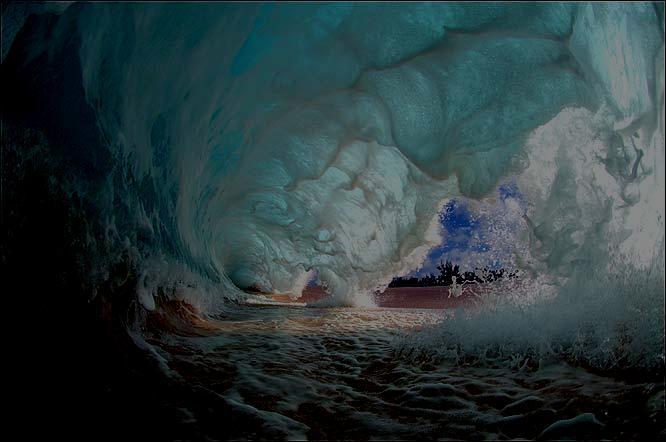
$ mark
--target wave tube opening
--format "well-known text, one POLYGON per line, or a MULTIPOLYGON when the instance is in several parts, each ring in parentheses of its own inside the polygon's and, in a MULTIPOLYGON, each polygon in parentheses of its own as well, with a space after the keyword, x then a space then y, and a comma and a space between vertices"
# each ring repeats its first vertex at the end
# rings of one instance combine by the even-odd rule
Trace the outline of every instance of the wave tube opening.
MULTIPOLYGON (((163 417, 152 398, 167 407, 188 437, 196 426, 205 437, 248 436, 248 428, 262 428, 256 438, 344 438, 335 425, 318 434, 311 423, 332 410, 360 426, 352 407, 338 408, 357 388, 380 389, 363 377, 359 384, 335 384, 346 376, 378 376, 368 361, 403 367, 421 383, 385 400, 401 409, 435 406, 424 398, 431 393, 442 411, 448 388, 427 386, 420 370, 430 363, 449 374, 466 366, 481 378, 485 370, 543 374, 561 362, 601 375, 664 377, 664 9, 659 3, 412 3, 280 4, 276 3, 122 4, 3 3, 2 65, 3 85, 2 176, 3 270, 14 293, 9 297, 33 324, 20 326, 22 338, 41 348, 21 344, 35 393, 58 390, 40 369, 42 361, 68 361, 52 375, 82 383, 79 403, 125 403, 124 398, 142 396, 122 416, 140 426, 142 413, 163 417), (520 279, 489 284, 477 304, 421 314, 377 307, 393 277, 432 267, 436 251, 461 239, 441 225, 441 210, 459 201, 484 222, 469 228, 481 255, 520 272, 520 279), (288 375, 272 378, 269 356, 299 370, 310 388, 299 389, 288 375), (245 421, 221 420, 239 432, 223 433, 207 409, 245 421), (324 288, 316 302, 299 302, 314 282, 324 288), (268 368, 259 371, 243 358, 251 353, 268 368), (306 361, 339 361, 349 372, 334 363, 309 369, 306 361), (312 404, 326 403, 326 413, 312 404)), ((597 414, 558 415, 560 424, 548 431, 549 410, 519 431, 498 417, 487 417, 487 437, 550 437, 573 428, 610 429, 597 414)), ((364 435, 413 436, 411 424, 382 417, 379 404, 364 435)), ((110 417, 123 407, 101 406, 110 417)))

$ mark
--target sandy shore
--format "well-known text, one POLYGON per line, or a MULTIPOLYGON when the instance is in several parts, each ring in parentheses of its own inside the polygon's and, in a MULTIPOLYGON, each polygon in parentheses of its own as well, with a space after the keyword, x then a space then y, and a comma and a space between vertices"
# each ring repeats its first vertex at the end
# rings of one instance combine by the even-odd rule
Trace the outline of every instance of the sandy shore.
MULTIPOLYGON (((443 309, 454 308, 479 302, 476 295, 488 290, 487 285, 476 284, 465 286, 459 296, 452 295, 450 287, 398 287, 388 288, 383 292, 375 295, 375 301, 378 307, 389 308, 443 309)), ((273 300, 285 302, 310 303, 326 298, 326 293, 322 286, 307 286, 303 291, 300 297, 294 300, 287 295, 269 295, 273 300)))

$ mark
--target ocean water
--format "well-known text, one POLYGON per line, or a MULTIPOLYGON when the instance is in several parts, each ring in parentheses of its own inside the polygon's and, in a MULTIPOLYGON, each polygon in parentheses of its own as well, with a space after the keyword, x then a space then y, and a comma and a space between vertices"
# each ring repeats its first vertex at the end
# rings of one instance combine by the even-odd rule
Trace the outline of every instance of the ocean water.
POLYGON ((664 144, 664 3, 503 3, 279 4, 275 3, 133 4, 65 3, 2 3, 2 272, 9 294, 12 337, 22 390, 14 402, 24 418, 23 431, 97 438, 219 439, 526 438, 653 439, 664 435, 664 206, 666 158, 664 144), (462 297, 432 292, 380 295, 394 276, 420 268, 431 250, 447 239, 437 219, 441 210, 453 198, 482 213, 489 224, 485 246, 521 277, 462 297), (312 280, 324 288, 322 300, 297 300, 312 280), (509 183, 517 192, 496 197, 509 183))
POLYGON ((426 354, 411 354, 403 343, 434 327, 446 327, 447 320, 462 312, 451 310, 371 308, 314 308, 287 306, 248 306, 223 318, 213 319, 203 337, 164 333, 147 340, 167 359, 173 383, 199 390, 191 396, 198 399, 172 404, 180 410, 172 425, 184 434, 200 437, 306 440, 339 439, 364 440, 371 439, 504 440, 520 438, 564 439, 649 440, 663 436, 664 402, 664 379, 642 373, 618 375, 556 359, 538 364, 517 353, 510 365, 488 350, 483 363, 471 360, 456 363, 426 354), (213 410, 226 410, 217 422, 213 410))

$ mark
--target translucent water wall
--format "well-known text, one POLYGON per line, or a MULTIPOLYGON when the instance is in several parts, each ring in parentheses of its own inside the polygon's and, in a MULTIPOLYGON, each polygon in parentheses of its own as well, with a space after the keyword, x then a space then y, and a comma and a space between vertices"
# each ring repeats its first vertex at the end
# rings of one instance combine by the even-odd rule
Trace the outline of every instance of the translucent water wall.
MULTIPOLYGON (((157 287, 168 286, 199 305, 215 305, 219 299, 244 296, 239 289, 298 294, 314 270, 338 304, 369 304, 368 293, 404 270, 418 267, 429 248, 441 242, 436 216, 443 200, 457 196, 482 200, 505 178, 514 177, 527 201, 519 265, 533 273, 567 279, 583 262, 598 267, 622 252, 638 265, 648 266, 663 243, 664 135, 663 6, 645 3, 617 4, 557 3, 535 4, 226 4, 85 4, 23 12, 59 15, 52 36, 33 42, 33 55, 55 50, 75 34, 84 91, 112 162, 95 198, 99 209, 93 222, 103 226, 105 254, 99 258, 101 268, 118 259, 130 259, 142 275, 137 291, 142 304, 150 310, 157 287)), ((16 27, 3 30, 11 40, 25 20, 16 9, 16 27)), ((73 189, 85 194, 86 183, 73 178, 73 189)))

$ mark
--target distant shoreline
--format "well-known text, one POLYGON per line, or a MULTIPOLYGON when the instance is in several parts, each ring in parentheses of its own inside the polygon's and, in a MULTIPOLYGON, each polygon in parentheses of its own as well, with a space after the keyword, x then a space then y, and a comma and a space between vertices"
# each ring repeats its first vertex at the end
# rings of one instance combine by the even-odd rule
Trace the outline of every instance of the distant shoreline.
MULTIPOLYGON (((489 284, 464 285, 460 296, 454 296, 451 292, 451 286, 411 287, 387 287, 383 292, 375 294, 374 299, 378 307, 385 308, 441 309, 449 309, 474 305, 480 302, 476 294, 487 292, 489 284)), ((305 287, 300 297, 294 299, 285 294, 266 295, 275 301, 311 304, 325 298, 327 294, 322 286, 315 285, 305 287)))

